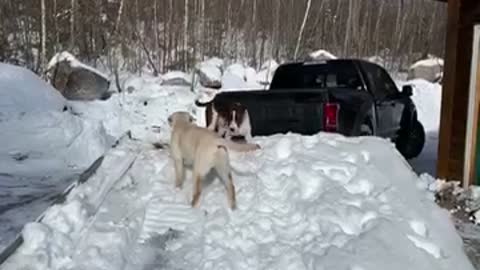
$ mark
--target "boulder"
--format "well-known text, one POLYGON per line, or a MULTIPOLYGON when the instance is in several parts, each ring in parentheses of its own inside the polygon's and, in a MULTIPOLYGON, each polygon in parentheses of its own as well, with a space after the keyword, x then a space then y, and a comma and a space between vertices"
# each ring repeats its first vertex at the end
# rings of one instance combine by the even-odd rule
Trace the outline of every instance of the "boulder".
POLYGON ((111 94, 108 90, 110 85, 110 82, 105 75, 93 68, 80 62, 72 55, 67 52, 63 52, 54 56, 47 67, 47 75, 50 79, 50 83, 67 99, 72 100, 83 100, 108 99, 111 94))
POLYGON ((439 58, 433 58, 435 57, 427 59, 421 60, 410 66, 407 79, 409 80, 416 79, 422 79, 426 80, 430 82, 437 82, 441 80, 443 75, 443 69, 444 63, 443 59, 439 58))
POLYGON ((196 73, 198 76, 200 84, 204 87, 216 89, 218 89, 222 87, 222 72, 220 68, 216 65, 213 63, 208 62, 204 62, 197 65, 196 69, 196 73))
POLYGON ((189 86, 192 84, 191 80, 191 76, 183 72, 179 71, 172 71, 167 73, 162 76, 162 85, 171 86, 189 86))

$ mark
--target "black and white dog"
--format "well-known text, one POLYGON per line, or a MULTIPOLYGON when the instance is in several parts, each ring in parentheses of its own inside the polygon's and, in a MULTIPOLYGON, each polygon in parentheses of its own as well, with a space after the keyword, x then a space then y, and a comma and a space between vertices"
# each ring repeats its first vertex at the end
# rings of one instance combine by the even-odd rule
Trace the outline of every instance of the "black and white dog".
POLYGON ((251 125, 248 111, 245 106, 237 102, 232 103, 217 101, 212 101, 204 103, 196 101, 196 105, 202 107, 206 107, 206 127, 215 132, 224 138, 234 141, 245 142, 252 140, 251 131, 251 125))

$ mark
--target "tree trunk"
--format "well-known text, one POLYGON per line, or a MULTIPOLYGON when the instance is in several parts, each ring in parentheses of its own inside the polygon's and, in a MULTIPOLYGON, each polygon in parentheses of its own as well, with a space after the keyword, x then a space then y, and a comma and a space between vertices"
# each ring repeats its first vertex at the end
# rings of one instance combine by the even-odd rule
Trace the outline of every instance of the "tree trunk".
POLYGON ((299 49, 301 43, 302 37, 307 20, 311 5, 311 0, 308 0, 305 11, 304 16, 299 33, 295 49, 294 56, 294 60, 297 60, 297 57, 299 49))
POLYGON ((70 50, 73 50, 75 45, 75 20, 76 6, 76 2, 75 0, 71 0, 71 7, 70 26, 70 50))
POLYGON ((380 1, 380 4, 379 11, 376 23, 374 32, 375 48, 375 55, 378 56, 379 54, 380 35, 380 24, 382 19, 384 8, 385 1, 380 1))
POLYGON ((42 42, 41 47, 42 47, 41 52, 41 68, 45 69, 46 67, 46 56, 47 58, 46 49, 46 41, 47 37, 46 26, 46 11, 45 0, 41 0, 41 26, 42 30, 41 38, 42 42))
POLYGON ((184 71, 187 71, 188 67, 188 24, 189 20, 188 15, 188 5, 189 1, 188 0, 184 0, 184 5, 185 3, 184 10, 184 27, 183 50, 183 61, 184 67, 183 65, 184 71))
POLYGON ((349 0, 348 16, 346 26, 344 43, 343 48, 343 57, 347 57, 349 50, 351 31, 352 25, 353 7, 354 3, 352 2, 355 0, 349 0))
POLYGON ((159 26, 158 19, 158 11, 157 4, 158 0, 154 0, 154 31, 155 39, 154 37, 155 45, 155 55, 157 59, 157 64, 160 70, 161 66, 160 48, 159 39, 159 34, 158 30, 159 26))

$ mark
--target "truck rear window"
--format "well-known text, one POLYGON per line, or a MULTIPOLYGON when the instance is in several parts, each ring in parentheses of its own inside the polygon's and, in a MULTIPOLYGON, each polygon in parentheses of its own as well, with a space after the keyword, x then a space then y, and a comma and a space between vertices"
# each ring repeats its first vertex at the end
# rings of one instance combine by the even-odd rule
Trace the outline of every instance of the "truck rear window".
POLYGON ((358 73, 353 63, 349 61, 328 61, 323 63, 307 64, 289 64, 281 66, 275 71, 274 77, 270 86, 270 89, 290 89, 299 88, 303 89, 322 88, 337 88, 362 89, 362 83, 358 73))

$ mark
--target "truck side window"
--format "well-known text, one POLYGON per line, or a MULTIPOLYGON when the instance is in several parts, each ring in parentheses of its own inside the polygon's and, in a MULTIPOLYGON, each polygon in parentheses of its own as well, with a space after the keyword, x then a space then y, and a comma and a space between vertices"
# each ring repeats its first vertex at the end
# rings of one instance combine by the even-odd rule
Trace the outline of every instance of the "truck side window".
POLYGON ((364 63, 363 65, 366 75, 368 78, 369 86, 371 90, 373 95, 378 99, 383 99, 398 94, 398 90, 395 84, 391 78, 386 71, 382 68, 373 64, 368 63, 364 63))

